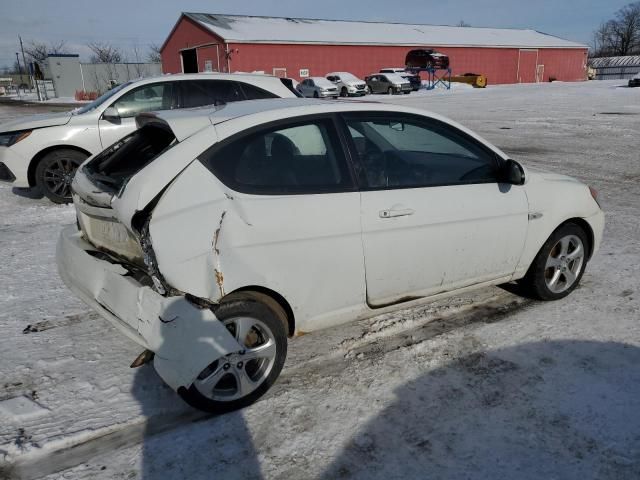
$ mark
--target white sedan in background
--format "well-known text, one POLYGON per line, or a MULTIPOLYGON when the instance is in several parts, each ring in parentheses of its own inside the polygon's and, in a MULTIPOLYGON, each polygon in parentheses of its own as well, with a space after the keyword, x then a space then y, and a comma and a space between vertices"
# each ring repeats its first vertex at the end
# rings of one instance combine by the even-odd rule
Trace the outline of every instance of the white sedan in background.
POLYGON ((326 78, 338 88, 339 93, 341 97, 354 96, 362 96, 367 94, 368 92, 367 86, 365 82, 349 72, 334 72, 326 74, 326 78))
POLYGON ((296 87, 299 93, 305 97, 322 98, 337 98, 340 94, 338 87, 324 77, 311 77, 303 80, 296 87))
POLYGON ((136 128, 134 116, 142 112, 168 110, 195 107, 242 100, 300 96, 291 88, 287 88, 280 79, 270 76, 245 74, 180 74, 162 76, 127 82, 109 91, 91 103, 69 112, 35 115, 0 125, 0 181, 8 182, 17 187, 28 187, 39 186, 44 194, 55 203, 71 202, 71 183, 77 167, 88 157, 99 152, 130 133, 136 128))
POLYGON ((577 287, 589 260, 600 245, 605 220, 593 190, 571 177, 527 169, 472 132, 446 118, 417 109, 385 104, 282 99, 239 102, 216 108, 138 115, 139 130, 83 164, 72 183, 78 222, 63 229, 56 252, 60 275, 71 290, 144 349, 133 365, 153 360, 157 373, 192 406, 220 413, 247 405, 268 391, 284 365, 289 337, 404 308, 476 288, 516 281, 531 295, 544 300, 561 299, 577 287))

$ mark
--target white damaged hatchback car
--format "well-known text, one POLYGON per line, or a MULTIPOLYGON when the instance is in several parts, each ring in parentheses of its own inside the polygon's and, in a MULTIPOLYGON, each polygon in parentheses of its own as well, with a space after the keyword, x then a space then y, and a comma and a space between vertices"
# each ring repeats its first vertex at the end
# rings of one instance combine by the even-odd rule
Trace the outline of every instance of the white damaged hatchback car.
POLYGON ((587 263, 600 244, 605 220, 594 190, 569 177, 526 169, 467 129, 444 118, 413 108, 365 102, 332 102, 298 99, 243 101, 213 108, 138 115, 139 130, 82 164, 72 186, 79 224, 64 228, 56 251, 60 273, 69 288, 144 349, 133 365, 152 360, 159 375, 192 406, 217 413, 248 405, 268 390, 281 372, 287 352, 287 338, 484 286, 517 281, 534 296, 547 301, 564 297, 578 285, 587 263))

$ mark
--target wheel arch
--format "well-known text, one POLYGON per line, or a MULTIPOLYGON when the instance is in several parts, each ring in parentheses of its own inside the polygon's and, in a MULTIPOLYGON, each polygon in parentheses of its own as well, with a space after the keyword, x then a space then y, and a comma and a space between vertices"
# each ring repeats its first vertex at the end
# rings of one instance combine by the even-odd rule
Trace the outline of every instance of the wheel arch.
POLYGON ((566 220, 559 225, 554 230, 554 232, 560 228, 568 224, 574 224, 581 228, 585 233, 589 242, 587 260, 590 260, 592 256, 595 244, 595 238, 593 230, 591 226, 585 219, 579 217, 575 217, 566 220))
POLYGON ((90 152, 83 148, 72 145, 54 145, 46 148, 38 152, 30 161, 27 173, 28 181, 30 188, 36 185, 35 177, 35 173, 38 165, 41 160, 48 154, 56 150, 65 150, 65 149, 77 151, 87 155, 87 157, 92 155, 90 152))
POLYGON ((287 317, 288 333, 288 337, 293 337, 295 333, 295 318, 293 310, 289 303, 282 295, 275 291, 265 287, 254 285, 242 287, 233 291, 232 293, 252 291, 260 293, 265 295, 276 301, 285 312, 287 317))

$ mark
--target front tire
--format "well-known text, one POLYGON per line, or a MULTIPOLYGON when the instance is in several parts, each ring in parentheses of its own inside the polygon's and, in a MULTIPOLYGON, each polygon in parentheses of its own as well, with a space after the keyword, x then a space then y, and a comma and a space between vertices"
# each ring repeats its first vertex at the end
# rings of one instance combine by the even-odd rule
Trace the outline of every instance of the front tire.
POLYGON ((342 87, 342 88, 340 92, 340 96, 342 97, 346 97, 348 96, 348 92, 346 87, 342 87))
POLYGON ((555 300, 563 298, 570 294, 578 285, 584 273, 587 262, 587 256, 589 249, 589 242, 586 232, 579 225, 568 223, 557 229, 544 244, 535 258, 521 284, 529 295, 541 300, 555 300))
POLYGON ((195 382, 187 389, 183 389, 179 392, 183 399, 194 408, 213 413, 224 413, 245 407, 253 403, 273 385, 282 370, 287 355, 287 325, 286 314, 279 304, 266 295, 255 292, 238 292, 226 296, 214 313, 218 318, 243 346, 245 350, 227 355, 214 361, 200 373, 195 382))
POLYGON ((388 95, 393 95, 394 93, 394 91, 392 87, 389 87, 387 91, 388 95))
POLYGON ((53 202, 59 204, 69 203, 72 201, 71 190, 71 184, 77 168, 82 164, 87 157, 87 155, 79 151, 70 149, 59 149, 48 153, 40 160, 36 168, 35 175, 36 184, 47 198, 53 202))

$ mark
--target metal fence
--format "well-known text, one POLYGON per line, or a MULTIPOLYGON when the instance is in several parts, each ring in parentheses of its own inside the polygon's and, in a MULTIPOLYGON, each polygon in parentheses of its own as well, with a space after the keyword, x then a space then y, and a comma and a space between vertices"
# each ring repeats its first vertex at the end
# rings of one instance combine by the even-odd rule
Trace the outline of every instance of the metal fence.
POLYGON ((630 79, 640 71, 640 55, 630 55, 627 56, 590 58, 589 62, 589 66, 596 70, 596 79, 601 80, 630 79))
POLYGON ((596 80, 630 79, 640 72, 640 64, 636 65, 622 66, 615 66, 599 67, 595 68, 596 72, 596 80))

